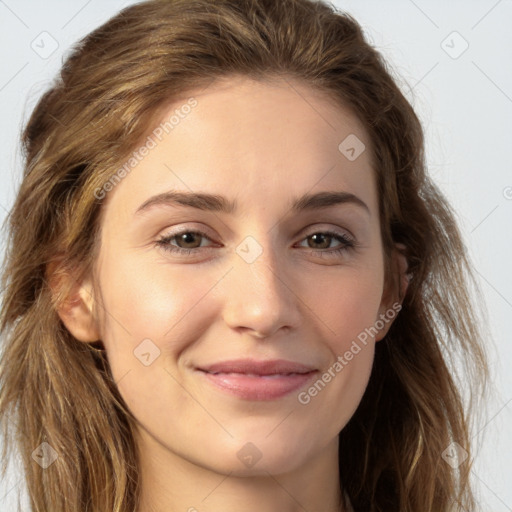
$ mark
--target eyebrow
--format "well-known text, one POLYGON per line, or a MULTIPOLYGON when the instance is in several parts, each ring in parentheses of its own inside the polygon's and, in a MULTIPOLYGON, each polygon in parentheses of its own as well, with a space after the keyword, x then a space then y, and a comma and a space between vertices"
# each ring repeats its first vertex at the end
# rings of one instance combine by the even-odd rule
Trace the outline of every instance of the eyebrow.
MULTIPOLYGON (((223 196, 213 194, 176 191, 169 191, 152 197, 147 200, 136 210, 135 214, 137 215, 155 206, 171 206, 180 205, 194 208, 199 210, 217 212, 231 214, 235 212, 237 208, 237 201, 231 201, 223 196)), ((320 209, 341 204, 352 204, 358 206, 369 214, 371 213, 366 203, 352 193, 341 191, 329 191, 327 192, 309 193, 297 198, 292 201, 291 209, 295 214, 303 211, 320 209)))

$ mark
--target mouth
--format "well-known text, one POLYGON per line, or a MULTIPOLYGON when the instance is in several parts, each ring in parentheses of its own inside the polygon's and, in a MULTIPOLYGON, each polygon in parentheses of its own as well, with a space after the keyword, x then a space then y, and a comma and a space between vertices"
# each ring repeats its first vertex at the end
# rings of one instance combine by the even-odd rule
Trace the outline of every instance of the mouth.
POLYGON ((259 361, 246 359, 242 360, 227 361, 197 368, 200 373, 204 376, 208 383, 225 392, 243 399, 260 401, 269 400, 275 400, 285 396, 305 385, 317 372, 316 368, 300 363, 283 360, 259 361))

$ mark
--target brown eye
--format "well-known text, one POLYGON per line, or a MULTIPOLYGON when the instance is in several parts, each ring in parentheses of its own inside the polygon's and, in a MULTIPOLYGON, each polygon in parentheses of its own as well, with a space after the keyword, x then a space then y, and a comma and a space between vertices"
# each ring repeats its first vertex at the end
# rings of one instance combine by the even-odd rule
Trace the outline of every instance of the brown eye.
POLYGON ((325 257, 334 257, 339 256, 343 253, 354 249, 358 246, 357 242, 346 234, 328 231, 320 231, 312 234, 302 239, 302 240, 298 246, 304 249, 316 249, 310 254, 325 257))
POLYGON ((204 237, 200 233, 192 232, 187 232, 180 234, 173 237, 176 241, 176 245, 181 248, 197 248, 201 246, 201 239, 204 237))
POLYGON ((326 249, 330 247, 333 237, 329 234, 320 233, 316 233, 307 237, 309 247, 314 248, 326 249))
POLYGON ((200 251, 210 249, 212 244, 212 241, 204 232, 189 230, 167 235, 157 241, 157 245, 170 252, 183 254, 184 253, 189 254, 200 251))
MULTIPOLYGON (((302 240, 307 241, 307 246, 313 249, 345 249, 356 246, 356 242, 344 234, 327 231, 321 231, 309 235, 302 240), (338 247, 329 247, 333 241, 339 242, 338 247)), ((306 247, 303 244, 302 247, 306 247)))

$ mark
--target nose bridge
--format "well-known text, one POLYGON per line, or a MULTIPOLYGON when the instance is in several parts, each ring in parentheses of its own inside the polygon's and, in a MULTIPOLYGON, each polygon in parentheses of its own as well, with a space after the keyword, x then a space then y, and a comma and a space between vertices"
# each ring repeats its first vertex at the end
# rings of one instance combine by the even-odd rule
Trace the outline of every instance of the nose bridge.
POLYGON ((268 233, 261 237, 247 236, 235 249, 233 265, 226 291, 227 296, 224 311, 224 319, 232 328, 248 330, 259 337, 268 336, 283 327, 291 328, 298 326, 299 316, 296 299, 287 282, 284 270, 284 260, 277 253, 277 248, 272 246, 271 238, 268 233))

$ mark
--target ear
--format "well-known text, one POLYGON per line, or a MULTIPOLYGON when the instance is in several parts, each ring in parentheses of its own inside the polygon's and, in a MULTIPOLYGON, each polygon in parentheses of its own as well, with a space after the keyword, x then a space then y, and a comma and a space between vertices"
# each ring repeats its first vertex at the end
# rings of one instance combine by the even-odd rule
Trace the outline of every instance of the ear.
POLYGON ((391 255, 390 272, 391 275, 387 278, 379 310, 379 314, 376 320, 376 326, 379 331, 374 340, 379 341, 385 337, 400 309, 408 288, 411 275, 407 273, 408 269, 408 263, 404 252, 406 248, 405 244, 396 243, 391 255))
POLYGON ((92 342, 100 340, 100 334, 94 312, 94 290, 91 278, 87 277, 80 280, 76 279, 71 271, 59 268, 57 263, 49 265, 47 270, 48 280, 57 313, 69 332, 78 340, 84 342, 92 342))

